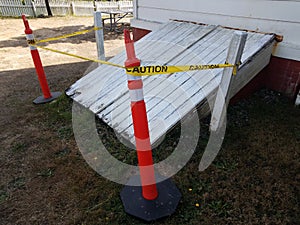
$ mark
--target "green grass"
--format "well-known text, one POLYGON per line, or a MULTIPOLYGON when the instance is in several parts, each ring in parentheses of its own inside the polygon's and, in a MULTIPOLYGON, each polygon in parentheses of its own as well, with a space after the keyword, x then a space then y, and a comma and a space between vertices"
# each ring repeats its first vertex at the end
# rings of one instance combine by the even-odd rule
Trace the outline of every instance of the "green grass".
POLYGON ((6 190, 5 191, 4 187, 0 187, 0 204, 4 203, 7 199, 8 198, 8 194, 6 190))
POLYGON ((55 153, 56 156, 58 157, 62 157, 67 156, 70 152, 71 151, 67 148, 65 148, 56 152, 55 153))
MULTIPOLYGON (((250 98, 230 107, 228 117, 227 131, 221 151, 211 166, 203 172, 198 172, 198 166, 209 136, 209 117, 201 121, 201 136, 195 153, 189 162, 177 175, 172 178, 182 193, 182 197, 175 214, 170 217, 148 224, 235 224, 232 220, 244 224, 262 220, 262 215, 268 215, 268 222, 276 224, 284 224, 288 221, 292 221, 298 203, 292 201, 293 197, 294 186, 288 185, 294 180, 288 178, 295 176, 297 166, 295 157, 299 154, 299 136, 300 132, 299 109, 294 107, 290 101, 274 92, 264 90, 257 93, 250 98), (278 211, 276 218, 271 215, 274 211, 278 211), (271 201, 265 196, 273 196, 271 201), (277 189, 273 190, 274 182, 277 189), (269 207, 272 202, 274 208, 269 207), (287 196, 284 200, 282 196, 287 196)), ((125 214, 119 195, 122 185, 116 184, 96 175, 85 182, 84 174, 91 170, 86 164, 81 170, 83 183, 70 189, 74 193, 80 194, 82 213, 76 224, 145 224, 140 220, 125 214)), ((72 139, 71 123, 72 119, 71 110, 72 102, 67 98, 63 96, 53 103, 40 109, 46 112, 45 126, 56 132, 58 138, 62 140, 68 140, 72 139)), ((113 131, 100 121, 96 120, 96 127, 102 142, 113 156, 119 160, 136 166, 137 161, 135 152, 120 143, 113 131)), ((166 158, 174 149, 178 141, 180 133, 180 126, 178 126, 168 134, 162 144, 153 150, 154 160, 158 162, 166 158)), ((43 177, 51 177, 54 173, 53 169, 47 168, 38 174, 43 177)), ((54 154, 60 157, 71 157, 68 150, 63 149, 54 154)), ((90 146, 91 152, 98 146, 90 146)), ((16 150, 23 146, 16 146, 16 150)), ((79 163, 85 164, 83 160, 79 163)))
POLYGON ((28 146, 28 144, 24 143, 16 143, 11 147, 11 151, 14 153, 16 153, 25 152, 28 146))
POLYGON ((26 182, 26 178, 24 177, 17 177, 15 178, 9 182, 8 187, 8 188, 16 190, 17 189, 24 189, 25 187, 26 182))
POLYGON ((224 171, 228 171, 228 172, 232 171, 236 169, 238 165, 238 163, 233 160, 226 160, 222 159, 224 160, 216 160, 213 164, 216 168, 224 171))
POLYGON ((72 137, 73 133, 72 127, 70 126, 61 126, 63 127, 59 127, 57 131, 57 135, 58 135, 60 139, 70 139, 72 137))
POLYGON ((43 105, 43 107, 40 107, 40 110, 45 111, 43 112, 47 111, 46 119, 45 121, 50 128, 56 128, 56 125, 60 123, 65 125, 66 126, 71 126, 72 118, 72 103, 71 99, 64 95, 61 95, 58 99, 54 101, 49 104, 43 105))
POLYGON ((228 217, 230 214, 229 210, 231 209, 231 206, 227 203, 221 200, 215 200, 213 201, 208 204, 208 208, 209 208, 214 211, 213 212, 214 214, 220 217, 228 217))
POLYGON ((37 173, 38 176, 47 178, 48 177, 52 177, 54 174, 54 169, 52 168, 48 168, 44 169, 37 173))

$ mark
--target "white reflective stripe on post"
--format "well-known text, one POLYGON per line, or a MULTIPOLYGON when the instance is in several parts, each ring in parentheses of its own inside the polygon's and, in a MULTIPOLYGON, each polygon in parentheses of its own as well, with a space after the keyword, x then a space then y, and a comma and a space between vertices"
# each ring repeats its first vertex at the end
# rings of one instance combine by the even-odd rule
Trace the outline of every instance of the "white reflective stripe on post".
POLYGON ((139 76, 134 76, 127 74, 127 79, 128 81, 137 80, 141 80, 141 77, 139 76))
POLYGON ((31 46, 29 46, 30 50, 37 50, 37 48, 33 46, 29 45, 31 46))
POLYGON ((34 40, 34 35, 32 34, 26 34, 26 39, 29 40, 34 40))
POLYGON ((151 151, 151 148, 150 137, 149 137, 145 139, 141 139, 135 136, 136 144, 137 147, 139 151, 151 151))
MULTIPOLYGON (((34 41, 34 35, 32 34, 26 34, 26 38, 28 42, 30 41, 34 41)), ((29 45, 30 50, 36 50, 37 48, 31 45, 29 45)))
POLYGON ((132 89, 134 90, 129 90, 130 98, 132 102, 136 102, 144 100, 143 89, 132 89))

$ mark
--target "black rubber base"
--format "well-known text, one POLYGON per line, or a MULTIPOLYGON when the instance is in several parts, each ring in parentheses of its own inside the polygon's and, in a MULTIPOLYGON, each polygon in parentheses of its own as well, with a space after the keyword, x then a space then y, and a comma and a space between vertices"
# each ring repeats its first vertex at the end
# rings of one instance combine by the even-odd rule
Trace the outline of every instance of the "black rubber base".
MULTIPOLYGON (((124 206, 125 212, 129 214, 149 222, 168 216, 174 213, 181 198, 181 193, 173 182, 169 179, 164 181, 157 184, 158 193, 158 197, 154 200, 147 200, 143 198, 142 193, 142 186, 125 186, 120 193, 122 202, 124 206)), ((140 184, 140 176, 134 176, 129 180, 128 184, 140 184)))
POLYGON ((51 96, 53 97, 49 98, 44 98, 44 96, 40 96, 36 98, 33 102, 35 104, 44 104, 52 101, 59 97, 62 93, 60 92, 51 92, 51 96))

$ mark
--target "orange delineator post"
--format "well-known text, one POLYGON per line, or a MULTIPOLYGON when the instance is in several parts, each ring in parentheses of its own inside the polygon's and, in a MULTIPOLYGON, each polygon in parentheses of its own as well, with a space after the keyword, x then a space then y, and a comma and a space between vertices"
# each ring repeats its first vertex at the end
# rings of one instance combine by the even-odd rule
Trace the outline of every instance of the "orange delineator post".
MULTIPOLYGON (((141 77, 127 75, 128 85, 131 101, 131 108, 133 124, 138 160, 138 164, 140 172, 140 177, 142 188, 142 194, 145 199, 149 200, 153 200, 157 198, 158 194, 155 177, 150 139, 149 134, 148 122, 145 101, 144 103, 143 88, 143 83, 141 77)), ((125 67, 129 68, 130 67, 140 66, 140 60, 136 58, 134 47, 134 43, 130 36, 130 32, 128 30, 124 30, 125 46, 126 47, 127 59, 125 62, 125 67)))
MULTIPOLYGON (((123 205, 126 212, 131 215, 149 222, 168 216, 169 216, 175 212, 182 195, 176 186, 170 178, 161 176, 157 171, 155 173, 153 162, 151 144, 150 140, 146 107, 144 100, 143 89, 143 83, 140 76, 132 76, 127 74, 128 85, 131 102, 131 109, 136 146, 139 170, 140 174, 132 176, 122 190, 120 194, 123 205)), ((140 66, 140 60, 136 58, 134 47, 134 43, 130 36, 130 32, 124 29, 125 47, 126 47, 127 59, 125 62, 125 68, 140 66)))
MULTIPOLYGON (((62 93, 58 92, 51 93, 48 84, 39 53, 36 47, 30 45, 31 54, 39 81, 43 94, 43 99, 42 97, 38 97, 34 102, 36 104, 44 103, 49 102, 61 95, 61 94, 62 93)), ((27 20, 25 15, 23 13, 22 17, 25 28, 25 30, 26 38, 29 44, 35 42, 35 41, 32 29, 30 28, 28 20, 27 20)))

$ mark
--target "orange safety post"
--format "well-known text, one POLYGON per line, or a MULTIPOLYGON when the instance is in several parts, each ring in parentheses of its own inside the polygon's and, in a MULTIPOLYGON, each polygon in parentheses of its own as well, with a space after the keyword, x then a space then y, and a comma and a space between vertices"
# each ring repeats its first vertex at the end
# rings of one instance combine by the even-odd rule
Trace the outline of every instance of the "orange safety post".
POLYGON ((35 43, 35 41, 32 29, 30 28, 28 20, 27 20, 25 15, 23 13, 22 17, 25 28, 25 32, 27 41, 28 42, 32 57, 36 71, 43 94, 43 96, 40 96, 36 98, 33 102, 33 103, 38 104, 46 103, 52 101, 61 95, 61 92, 53 92, 51 93, 48 85, 46 77, 40 57, 39 53, 36 47, 31 45, 35 43))
MULTIPOLYGON (((134 131, 138 161, 139 168, 140 172, 140 176, 142 187, 142 193, 144 198, 148 200, 152 200, 156 198, 158 194, 157 191, 154 170, 153 163, 152 152, 149 134, 148 122, 146 108, 144 100, 143 91, 143 83, 141 77, 139 77, 128 75, 127 77, 128 81, 128 85, 131 101, 131 108, 134 131)), ((124 30, 125 46, 126 47, 127 59, 125 62, 125 67, 128 68, 138 66, 140 66, 140 60, 136 58, 135 53, 134 46, 133 42, 130 37, 130 33, 128 30, 124 30)))
MULTIPOLYGON (((143 91, 143 83, 140 76, 127 75, 128 86, 131 102, 131 109, 134 132, 138 160, 139 172, 139 176, 133 176, 122 190, 120 195, 126 212, 131 215, 135 216, 146 221, 153 221, 166 216, 169 216, 174 213, 181 197, 181 194, 174 183, 170 179, 162 177, 162 176, 155 172, 152 155, 152 151, 149 133, 147 114, 143 91), (160 182, 156 183, 158 179, 160 182)), ((130 32, 124 29, 125 47, 126 47, 127 59, 125 62, 125 67, 127 68, 140 66, 140 61, 135 54, 134 43, 130 36, 130 32)))

